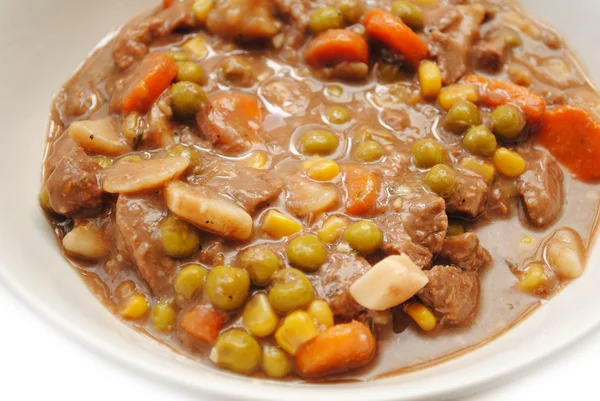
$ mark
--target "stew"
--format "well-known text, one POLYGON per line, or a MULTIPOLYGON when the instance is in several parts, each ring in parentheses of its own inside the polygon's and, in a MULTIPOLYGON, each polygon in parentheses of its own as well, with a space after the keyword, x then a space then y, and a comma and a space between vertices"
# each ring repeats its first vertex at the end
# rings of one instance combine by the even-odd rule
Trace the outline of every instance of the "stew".
POLYGON ((332 376, 365 379, 434 362, 491 340, 584 272, 598 208, 600 168, 600 99, 560 37, 528 16, 512 1, 492 0, 363 1, 359 0, 171 0, 124 25, 92 54, 56 95, 52 108, 40 203, 50 220, 65 255, 113 312, 136 327, 188 354, 235 373, 312 379, 332 376))

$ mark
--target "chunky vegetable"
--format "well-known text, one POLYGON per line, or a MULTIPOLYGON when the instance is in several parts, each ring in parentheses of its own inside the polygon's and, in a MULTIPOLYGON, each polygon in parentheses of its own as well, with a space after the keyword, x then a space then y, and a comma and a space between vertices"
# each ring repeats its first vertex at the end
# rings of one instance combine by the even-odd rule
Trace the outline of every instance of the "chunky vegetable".
POLYGON ((560 278, 568 280, 574 279, 579 277, 583 274, 585 267, 585 247, 581 238, 576 232, 569 229, 561 229, 552 236, 545 248, 545 256, 549 265, 560 278))
POLYGON ((347 192, 346 211, 353 215, 360 216, 364 216, 370 213, 374 210, 378 199, 381 186, 381 179, 376 173, 362 167, 356 166, 349 169, 346 173, 345 180, 347 192))
POLYGON ((262 351, 260 346, 257 340, 247 333, 238 329, 232 329, 220 335, 210 353, 209 359, 220 367, 238 373, 247 374, 256 370, 260 364, 262 351))
POLYGON ((418 71, 418 75, 419 81, 421 88, 421 92, 424 97, 430 97, 435 98, 440 93, 442 86, 442 79, 440 70, 436 63, 429 61, 423 61, 419 67, 418 71))
POLYGON ((506 148, 498 148, 493 157, 493 160, 497 170, 504 175, 510 177, 517 177, 524 173, 526 167, 526 163, 524 159, 516 152, 510 150, 506 148))
POLYGON ((78 257, 91 260, 96 260, 105 258, 110 255, 110 248, 100 231, 96 228, 90 225, 81 225, 74 228, 65 235, 62 241, 62 243, 66 251, 75 256, 78 257))
POLYGON ((418 302, 414 302, 407 305, 405 308, 406 313, 412 318, 423 331, 431 331, 436 327, 437 323, 437 319, 434 313, 426 306, 418 302))
POLYGON ((483 177, 488 184, 492 182, 495 176, 495 167, 491 164, 483 161, 474 157, 466 157, 460 161, 460 167, 464 169, 468 170, 483 177))
POLYGON ((328 328, 334 326, 334 318, 333 313, 327 302, 323 300, 314 300, 307 309, 307 313, 312 317, 319 327, 328 328))
POLYGON ((283 214, 276 210, 269 210, 265 215, 261 225, 262 231, 275 238, 280 238, 292 235, 302 230, 302 224, 295 220, 291 217, 283 214))
POLYGON ((110 193, 121 193, 126 194, 154 190, 179 177, 188 167, 190 163, 189 159, 182 157, 171 157, 173 158, 156 159, 140 161, 136 163, 128 162, 120 162, 107 169, 105 175, 103 182, 103 190, 110 193))
POLYGON ((273 333, 277 326, 279 319, 277 315, 269 303, 267 296, 263 293, 258 293, 251 298, 245 305, 242 315, 242 321, 245 328, 253 335, 257 337, 265 337, 273 333))
POLYGON ((304 54, 305 59, 308 64, 315 67, 329 66, 338 64, 344 62, 351 62, 368 63, 369 53, 367 42, 360 36, 352 31, 341 29, 332 29, 318 35, 318 36, 310 41, 304 54))
POLYGON ((327 159, 318 158, 306 161, 303 165, 307 168, 307 173, 310 178, 317 181, 330 181, 334 179, 341 172, 339 165, 335 161, 327 159))
POLYGON ((225 316, 209 305, 198 305, 182 314, 181 321, 181 325, 185 332, 192 337, 197 340, 204 343, 210 344, 214 343, 218 336, 221 329, 226 321, 225 316))
POLYGON ((322 241, 326 243, 332 243, 337 241, 342 235, 349 223, 347 218, 342 217, 338 216, 330 216, 323 224, 321 228, 318 233, 318 237, 322 241))
POLYGON ((303 311, 296 311, 287 316, 275 334, 275 339, 280 347, 292 355, 295 355, 300 346, 314 337, 319 333, 310 315, 303 311))
POLYGON ((406 59, 416 67, 428 54, 428 50, 425 44, 404 22, 388 12, 380 9, 375 9, 368 13, 364 18, 363 23, 367 34, 371 37, 381 41, 393 49, 403 54, 406 59))
POLYGON ((118 133, 111 117, 98 120, 93 120, 77 121, 70 125, 68 129, 69 136, 80 146, 85 149, 88 154, 99 154, 111 156, 118 156, 134 150, 118 133))
POLYGON ((539 263, 533 263, 527 267, 524 275, 520 279, 518 285, 519 289, 526 292, 530 292, 534 293, 539 289, 547 282, 548 278, 543 265, 539 263))
POLYGON ((129 297, 125 300, 119 309, 119 313, 124 319, 131 320, 135 320, 140 319, 146 315, 149 309, 148 301, 146 297, 140 294, 136 294, 129 297))
POLYGON ((287 192, 286 206, 290 212, 298 216, 306 216, 310 214, 318 214, 329 210, 335 206, 338 202, 338 190, 333 184, 319 183, 307 180, 297 180, 289 184, 287 192))
POLYGON ((244 303, 249 294, 250 284, 250 279, 248 274, 245 270, 228 266, 217 266, 210 271, 206 279, 205 290, 207 297, 214 306, 224 310, 234 310, 240 308, 244 303))

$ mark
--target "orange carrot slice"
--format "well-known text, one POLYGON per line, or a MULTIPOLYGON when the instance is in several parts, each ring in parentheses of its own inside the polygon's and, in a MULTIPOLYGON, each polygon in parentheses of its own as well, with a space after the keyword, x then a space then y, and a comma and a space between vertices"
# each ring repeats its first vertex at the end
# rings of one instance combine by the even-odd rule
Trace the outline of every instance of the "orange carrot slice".
POLYGON ((209 305, 198 305, 184 313, 181 319, 181 325, 185 332, 196 340, 209 344, 211 344, 215 342, 226 319, 224 315, 209 305))
POLYGON ((418 35, 398 18, 386 11, 379 9, 375 9, 370 12, 364 17, 363 24, 368 35, 382 42, 393 49, 403 54, 409 62, 416 66, 428 56, 428 49, 425 43, 420 39, 418 35))
POLYGON ((578 178, 585 181, 597 180, 600 176, 600 122, 589 110, 579 107, 565 105, 556 107, 545 112, 543 123, 537 138, 538 143, 547 148, 554 157, 571 171, 578 178))
POLYGON ((346 209, 348 213, 359 216, 363 216, 372 212, 376 205, 381 185, 381 180, 378 175, 360 166, 356 166, 347 171, 345 180, 347 191, 346 209))
POLYGON ((359 35, 351 31, 342 29, 332 29, 320 34, 309 43, 304 54, 306 62, 312 66, 319 67, 338 64, 342 62, 355 62, 368 63, 369 51, 366 41, 359 35))
POLYGON ((175 1, 176 0, 163 0, 163 6, 162 4, 163 9, 169 8, 175 1))

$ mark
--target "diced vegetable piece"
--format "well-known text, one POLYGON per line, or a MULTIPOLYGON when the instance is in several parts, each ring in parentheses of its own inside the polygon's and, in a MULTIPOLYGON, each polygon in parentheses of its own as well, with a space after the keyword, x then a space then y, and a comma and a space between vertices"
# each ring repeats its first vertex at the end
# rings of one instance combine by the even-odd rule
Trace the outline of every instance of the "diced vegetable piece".
POLYGON ((220 367, 237 373, 248 374, 256 370, 260 364, 262 351, 258 341, 250 335, 242 330, 237 329, 233 329, 222 334, 217 340, 209 355, 209 359, 220 367))
POLYGON ((319 181, 330 181, 340 174, 340 170, 341 172, 339 165, 335 161, 327 159, 318 159, 311 162, 307 168, 307 172, 309 177, 314 180, 319 181))
POLYGON ((526 163, 522 156, 517 153, 506 148, 498 148, 493 156, 493 160, 496 167, 499 172, 506 176, 511 177, 517 177, 521 175, 526 169, 526 163))
POLYGON ((195 1, 192 7, 195 16, 197 21, 201 24, 206 24, 208 17, 209 12, 211 11, 214 5, 215 0, 195 0, 195 1))
POLYGON ((406 254, 389 256, 376 264, 361 277, 353 283, 350 289, 350 293, 355 300, 361 305, 368 309, 382 311, 398 305, 409 299, 413 296, 428 283, 427 275, 417 266, 413 262, 406 254))
POLYGON ((215 342, 226 320, 224 315, 219 312, 210 305, 196 305, 191 309, 182 314, 181 321, 181 326, 186 333, 195 339, 204 343, 211 344, 215 342))
POLYGON ((371 37, 379 40, 393 49, 403 54, 406 59, 415 66, 418 66, 421 61, 426 58, 428 54, 428 50, 426 45, 413 30, 398 18, 390 13, 380 9, 375 9, 368 13, 364 18, 363 23, 367 34, 371 37))
POLYGON ((319 67, 334 65, 344 62, 353 62, 368 63, 369 53, 367 42, 359 35, 349 30, 341 29, 332 29, 320 34, 309 42, 304 55, 307 63, 312 66, 319 67))
POLYGON ((589 111, 581 107, 569 106, 559 106, 547 111, 544 115, 544 120, 536 141, 548 150, 559 162, 563 164, 576 176, 581 180, 590 181, 600 178, 600 121, 589 111))
POLYGON ((352 225, 344 232, 343 239, 345 241, 350 245, 350 247, 364 255, 370 255, 378 251, 383 243, 383 234, 379 228, 373 223, 367 220, 362 220, 352 225))
POLYGON ((332 327, 334 324, 334 318, 333 313, 327 302, 323 300, 314 300, 310 305, 307 310, 307 312, 313 319, 318 325, 319 327, 328 328, 332 327))
POLYGON ((280 347, 292 355, 295 355, 300 346, 319 334, 310 314, 303 311, 296 311, 287 316, 280 327, 275 334, 275 339, 280 347))
POLYGON ((327 260, 327 252, 323 243, 316 236, 310 235, 303 235, 293 239, 289 244, 286 250, 286 254, 290 265, 298 268, 304 271, 310 272, 319 268, 327 260))
POLYGON ((310 214, 318 214, 327 211, 336 205, 338 201, 338 192, 336 188, 333 184, 328 184, 318 183, 306 180, 297 180, 289 184, 287 192, 286 205, 289 211, 298 216, 306 216, 310 214))
POLYGON ((548 278, 545 271, 544 266, 539 263, 532 263, 527 269, 524 274, 519 281, 518 286, 520 290, 533 293, 535 292, 544 285, 548 278))
POLYGON ((205 278, 207 274, 205 269, 201 266, 197 265, 188 265, 181 269, 176 278, 175 283, 175 291, 180 295, 187 299, 191 299, 195 294, 200 293, 204 285, 205 278))
POLYGON ((499 80, 489 80, 480 76, 471 75, 465 77, 465 81, 476 85, 479 89, 481 97, 479 102, 488 107, 493 108, 507 104, 512 104, 516 106, 526 115, 528 123, 533 124, 538 124, 543 118, 546 107, 546 102, 543 97, 532 92, 528 89, 510 82, 499 80))
POLYGON ((420 84, 421 88, 421 92, 424 97, 436 97, 440 93, 442 86, 442 82, 441 73, 439 68, 435 62, 429 61, 423 61, 419 67, 418 74, 420 84))
POLYGON ((346 209, 348 213, 358 216, 363 216, 373 212, 377 202, 381 185, 381 178, 375 173, 362 167, 356 166, 347 171, 345 179, 346 187, 348 196, 346 202, 346 209))
POLYGON ((349 223, 348 219, 338 216, 331 216, 324 222, 321 228, 318 233, 318 237, 325 243, 332 243, 337 241, 342 235, 345 229, 348 227, 349 223))
POLYGON ((170 303, 166 302, 160 302, 153 306, 150 317, 152 324, 155 329, 160 332, 168 332, 172 330, 174 326, 177 317, 177 313, 174 307, 170 303))
POLYGON ((63 246, 67 252, 81 258, 93 260, 101 259, 107 257, 110 253, 110 248, 100 231, 96 228, 90 225, 81 225, 74 228, 65 235, 62 241, 63 246))
POLYGON ((466 100, 472 103, 476 103, 478 101, 479 97, 473 84, 468 83, 466 84, 455 84, 442 88, 438 96, 438 101, 440 105, 443 109, 448 110, 452 107, 453 104, 459 100, 466 100))
POLYGON ((169 209, 175 214, 183 219, 188 221, 205 230, 230 239, 239 240, 246 240, 251 237, 253 228, 252 217, 243 209, 231 201, 216 195, 201 187, 195 187, 179 181, 175 181, 168 184, 165 189, 165 201, 169 209))
POLYGON ((436 327, 437 323, 437 319, 434 313, 426 306, 417 302, 408 304, 405 308, 406 313, 413 319, 422 330, 427 332, 432 330, 436 327))
POLYGON ((308 306, 312 301, 314 297, 314 292, 312 284, 305 274, 296 269, 291 268, 287 268, 277 271, 273 276, 273 285, 270 289, 268 295, 269 302, 277 311, 285 313, 304 308, 308 306))
POLYGON ((103 186, 104 191, 111 193, 117 193, 126 194, 154 190, 179 177, 188 168, 190 161, 183 157, 174 157, 172 158, 146 160, 135 163, 127 162, 122 162, 118 163, 106 170, 103 186))
POLYGON ((582 238, 575 231, 568 229, 559 229, 552 237, 546 246, 545 251, 545 256, 548 263, 558 276, 564 279, 569 280, 577 278, 583 274, 585 267, 585 249, 582 238))
POLYGON ((276 238, 280 238, 292 235, 302 230, 302 224, 290 217, 276 210, 269 210, 265 215, 261 225, 261 229, 270 236, 276 238))
POLYGON ((460 161, 460 167, 475 173, 481 176, 489 184, 492 182, 495 175, 495 167, 491 164, 478 159, 473 157, 466 157, 460 161))
POLYGON ((118 111, 129 112, 133 111, 146 112, 158 98, 162 92, 166 90, 176 76, 178 69, 176 63, 166 55, 162 53, 152 53, 147 56, 144 59, 133 73, 127 78, 121 91, 117 91, 113 96, 113 104, 112 109, 118 111))
POLYGON ((282 378, 288 375, 292 370, 292 362, 286 353, 277 347, 267 345, 263 347, 262 359, 262 363, 261 363, 263 371, 270 377, 275 378, 282 378))
POLYGON ((259 286, 265 286, 269 284, 274 273, 280 269, 281 269, 281 262, 276 254, 265 246, 257 246, 244 250, 240 257, 240 266, 246 270, 250 275, 253 284, 259 286))
POLYGON ((111 156, 118 156, 133 150, 126 140, 120 136, 114 125, 111 117, 107 117, 99 120, 91 120, 77 121, 71 124, 68 129, 68 133, 71 138, 89 154, 99 154, 111 156))
POLYGON ((249 300, 245 306, 242 314, 243 324, 246 329, 253 335, 260 338, 268 336, 274 332, 277 326, 279 319, 277 315, 269 303, 267 296, 263 293, 258 293, 249 300))
POLYGON ((163 0, 162 5, 163 8, 167 8, 171 6, 176 0, 163 0))
POLYGON ((334 326, 322 332, 310 341, 301 346, 296 355, 295 359, 298 372, 301 376, 308 378, 319 377, 336 373, 340 373, 363 366, 370 362, 375 353, 376 343, 374 336, 368 327, 361 323, 355 321, 334 326))
MULTIPOLYGON (((184 44, 182 48, 191 54, 194 58, 199 59, 203 59, 207 56, 209 52, 206 43, 205 39, 200 36, 199 37, 193 38, 189 40, 184 44)), ((199 0, 198 3, 212 3, 213 0, 199 0)))
POLYGON ((119 314, 125 319, 130 320, 135 320, 140 319, 146 315, 148 311, 149 307, 148 302, 145 296, 136 294, 129 297, 125 300, 119 310, 119 314))
POLYGON ((211 304, 221 309, 229 311, 240 308, 244 303, 248 296, 250 287, 250 278, 248 273, 244 270, 239 268, 228 266, 217 266, 208 273, 206 280, 205 289, 206 297, 210 300, 211 304))
POLYGON ((161 223, 160 227, 161 233, 160 239, 164 252, 168 255, 174 258, 183 258, 191 256, 199 249, 201 242, 200 236, 195 227, 175 216, 171 215, 161 223))

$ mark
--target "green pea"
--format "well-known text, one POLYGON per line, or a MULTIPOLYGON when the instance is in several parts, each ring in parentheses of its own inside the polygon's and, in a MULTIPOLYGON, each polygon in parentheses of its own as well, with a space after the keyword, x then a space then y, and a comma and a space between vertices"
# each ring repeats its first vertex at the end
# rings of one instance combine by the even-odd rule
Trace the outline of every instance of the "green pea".
POLYGON ((339 0, 335 6, 342 12, 343 18, 346 24, 351 25, 358 23, 363 15, 365 10, 364 3, 360 0, 339 0))
POLYGON ((207 277, 205 287, 207 297, 213 305, 221 309, 228 310, 234 310, 240 308, 244 303, 248 296, 250 287, 250 278, 248 274, 245 270, 228 266, 217 266, 210 271, 207 277))
POLYGON ((296 310, 306 308, 314 300, 314 292, 312 284, 306 275, 299 270, 291 268, 287 268, 278 271, 273 274, 272 279, 273 283, 268 293, 268 299, 270 304, 279 312, 286 313, 296 310))
POLYGON ((323 32, 330 29, 334 29, 343 27, 344 22, 344 18, 341 10, 337 8, 333 7, 324 7, 314 10, 310 16, 308 25, 309 29, 315 34, 323 32))
POLYGON ((526 124, 526 118, 519 108, 512 105, 503 105, 498 107, 491 113, 490 120, 492 132, 497 136, 503 139, 512 140, 518 137, 524 129, 526 124))
POLYGON ((240 257, 240 266, 246 270, 250 275, 253 284, 259 286, 265 286, 269 283, 273 274, 281 268, 281 263, 278 256, 272 251, 265 247, 258 246, 253 248, 247 249, 243 251, 240 257))
POLYGON ((338 125, 344 124, 348 122, 352 119, 352 115, 349 109, 338 105, 334 105, 336 106, 331 106, 326 110, 325 115, 326 118, 330 123, 338 125))
POLYGON ((482 120, 479 110, 474 103, 462 99, 455 102, 448 111, 445 120, 446 127, 451 131, 458 134, 462 133, 467 129, 473 126, 480 125, 482 120))
POLYGON ((207 82, 207 78, 206 73, 202 67, 196 63, 191 61, 187 61, 178 63, 178 72, 176 78, 177 82, 186 81, 195 83, 199 85, 205 85, 207 82))
POLYGON ((423 28, 424 24, 424 20, 423 15, 421 11, 418 7, 411 3, 407 1, 398 0, 393 3, 392 2, 391 13, 400 19, 413 30, 419 30, 423 28))
POLYGON ((450 237, 463 234, 465 233, 465 229, 463 225, 460 222, 456 221, 449 221, 447 230, 446 237, 450 237))
POLYGON ((425 176, 424 181, 431 190, 440 196, 445 198, 453 194, 456 190, 456 175, 453 169, 447 165, 439 164, 432 168, 425 176))
POLYGON ((412 146, 411 151, 415 165, 420 168, 430 168, 437 164, 445 163, 446 157, 446 151, 441 144, 433 140, 425 139, 417 142, 412 146))
POLYGON ((313 271, 319 268, 327 260, 327 252, 323 243, 319 239, 318 237, 311 235, 303 235, 292 240, 288 246, 286 253, 290 264, 303 270, 308 271, 313 271))
POLYGON ((171 105, 175 116, 180 119, 184 120, 194 118, 196 114, 202 107, 208 103, 207 97, 202 87, 195 83, 187 81, 181 81, 183 82, 178 82, 172 86, 170 91, 171 95, 171 105))
POLYGON ((336 135, 329 131, 321 129, 307 131, 302 137, 300 141, 300 149, 303 154, 308 155, 322 155, 320 156, 328 155, 334 152, 339 145, 339 140, 336 135))
POLYGON ((164 302, 160 302, 155 305, 152 309, 150 317, 153 326, 157 331, 162 332, 167 332, 172 330, 174 326, 177 317, 177 313, 174 307, 169 303, 164 302))
POLYGON ((201 266, 193 264, 195 265, 191 265, 185 266, 178 274, 175 281, 175 289, 178 294, 187 299, 191 299, 195 294, 200 293, 203 287, 206 275, 207 275, 206 270, 201 266))
POLYGON ((192 166, 196 166, 200 164, 200 157, 198 153, 193 148, 180 144, 179 144, 172 147, 169 151, 166 156, 169 157, 182 157, 187 158, 192 166))
POLYGON ((377 160, 381 158, 383 154, 383 147, 377 142, 373 140, 365 140, 357 146, 355 152, 355 156, 359 159, 366 162, 372 162, 377 160))
POLYGON ((247 374, 251 373, 257 369, 261 361, 262 350, 257 340, 253 337, 244 331, 239 329, 234 329, 221 334, 218 338, 210 354, 209 358, 220 367, 241 374, 247 374))
POLYGON ((160 227, 161 233, 161 242, 164 252, 168 255, 175 258, 184 258, 190 256, 198 250, 200 245, 200 236, 197 230, 188 223, 174 216, 170 216, 162 222, 160 227))
POLYGON ((479 125, 471 128, 467 133, 463 139, 463 146, 470 152, 474 154, 480 154, 488 156, 494 155, 497 145, 496 137, 492 134, 488 128, 482 125, 479 125))
POLYGON ((406 78, 406 74, 398 65, 384 62, 380 61, 377 65, 377 76, 383 81, 389 83, 400 81, 406 78))
POLYGON ((380 229, 373 223, 364 219, 352 225, 344 232, 343 239, 345 241, 354 249, 364 255, 371 255, 380 249, 383 243, 383 235, 380 229))

